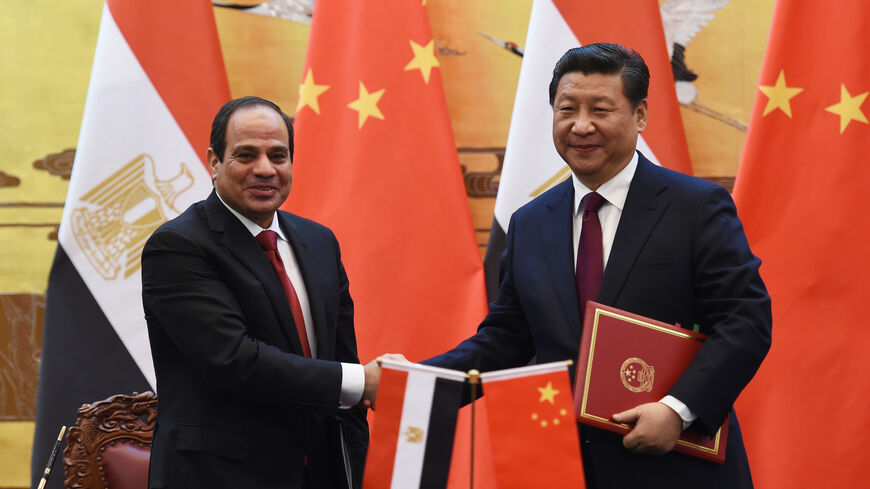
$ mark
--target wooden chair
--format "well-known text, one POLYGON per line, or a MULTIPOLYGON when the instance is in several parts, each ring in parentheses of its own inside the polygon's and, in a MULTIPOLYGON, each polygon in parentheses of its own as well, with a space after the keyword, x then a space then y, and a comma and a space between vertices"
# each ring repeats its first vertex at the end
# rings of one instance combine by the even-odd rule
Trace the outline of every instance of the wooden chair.
POLYGON ((70 428, 67 438, 67 445, 63 453, 65 476, 64 487, 71 489, 147 489, 150 449, 157 413, 157 397, 152 391, 139 394, 127 395, 116 395, 92 404, 85 404, 79 409, 75 426, 70 428))

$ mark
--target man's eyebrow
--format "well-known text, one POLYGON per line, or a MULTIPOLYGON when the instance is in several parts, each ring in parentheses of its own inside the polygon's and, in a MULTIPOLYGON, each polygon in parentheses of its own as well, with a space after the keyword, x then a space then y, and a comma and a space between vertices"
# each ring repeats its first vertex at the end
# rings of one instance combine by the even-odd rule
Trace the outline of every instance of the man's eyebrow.
POLYGON ((232 149, 232 153, 236 153, 242 151, 251 151, 256 149, 256 147, 252 145, 237 145, 239 146, 234 146, 232 149))

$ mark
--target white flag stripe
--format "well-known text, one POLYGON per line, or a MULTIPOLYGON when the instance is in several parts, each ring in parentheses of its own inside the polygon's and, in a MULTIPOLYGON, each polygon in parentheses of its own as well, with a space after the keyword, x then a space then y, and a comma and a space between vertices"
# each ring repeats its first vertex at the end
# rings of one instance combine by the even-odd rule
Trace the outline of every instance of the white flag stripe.
POLYGON ((403 371, 412 372, 416 371, 429 373, 440 377, 458 381, 463 381, 467 378, 467 374, 461 371, 437 367, 415 363, 388 359, 380 359, 381 367, 386 368, 403 371))
POLYGON ((391 488, 400 489, 417 488, 420 484, 427 440, 436 379, 438 375, 418 369, 410 369, 408 373, 407 381, 396 451, 391 488))
POLYGON ((574 363, 569 360, 561 361, 502 370, 482 373, 481 378, 482 382, 506 380, 528 376, 544 374, 559 371, 567 370, 568 366, 574 363))
MULTIPOLYGON (((138 269, 127 277, 123 272, 108 280, 96 270, 74 235, 71 220, 76 210, 98 211, 94 204, 82 201, 82 197, 140 155, 147 155, 144 179, 155 177, 161 180, 176 177, 185 166, 193 180, 192 185, 175 200, 172 207, 151 205, 162 213, 182 211, 192 203, 208 195, 211 185, 208 173, 122 35, 108 7, 104 5, 97 44, 74 165, 58 239, 81 277, 152 388, 157 388, 141 301, 141 277, 138 269)), ((132 218, 131 209, 120 209, 119 222, 123 217, 132 218)))
MULTIPOLYGON (((565 163, 555 150, 552 137, 552 109, 549 104, 548 88, 556 61, 569 49, 577 47, 580 43, 551 0, 535 0, 532 7, 523 59, 518 84, 494 214, 500 226, 506 231, 513 212, 533 198, 530 194, 566 167, 565 163)), ((658 163, 657 159, 643 138, 639 136, 637 148, 651 161, 658 163)))

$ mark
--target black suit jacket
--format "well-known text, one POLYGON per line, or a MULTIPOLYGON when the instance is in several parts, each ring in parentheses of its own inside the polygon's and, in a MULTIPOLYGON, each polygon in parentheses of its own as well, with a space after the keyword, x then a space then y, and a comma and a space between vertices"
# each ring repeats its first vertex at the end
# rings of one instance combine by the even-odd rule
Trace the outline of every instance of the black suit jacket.
MULTIPOLYGON (((707 432, 715 432, 730 412, 735 399, 754 374, 769 348, 771 331, 770 299, 758 272, 760 262, 751 252, 729 193, 717 185, 656 166, 640 155, 636 173, 631 183, 597 298, 599 302, 688 328, 698 324, 702 333, 712 335, 670 393, 699 415, 695 423, 707 432)), ((506 239, 506 249, 501 262, 499 296, 475 336, 426 363, 462 370, 474 368, 484 371, 524 365, 535 357, 537 363, 577 358, 582 326, 579 309, 573 258, 572 228, 573 186, 569 179, 513 213, 506 239)), ((751 488, 751 477, 736 416, 731 421, 725 465, 718 465, 674 452, 660 457, 632 454, 623 448, 620 435, 592 428, 582 428, 583 455, 591 488, 751 488)))
POLYGON ((254 237, 212 192, 208 199, 195 204, 154 232, 144 247, 142 258, 143 299, 158 385, 158 421, 151 453, 150 488, 298 488, 306 470, 312 487, 347 489, 339 432, 343 432, 355 486, 359 486, 369 434, 363 411, 357 408, 338 410, 342 372, 339 362, 358 362, 353 324, 353 307, 337 241, 330 230, 314 222, 279 210, 278 220, 294 251, 306 285, 317 343, 317 359, 304 358, 288 304, 277 276, 254 237))

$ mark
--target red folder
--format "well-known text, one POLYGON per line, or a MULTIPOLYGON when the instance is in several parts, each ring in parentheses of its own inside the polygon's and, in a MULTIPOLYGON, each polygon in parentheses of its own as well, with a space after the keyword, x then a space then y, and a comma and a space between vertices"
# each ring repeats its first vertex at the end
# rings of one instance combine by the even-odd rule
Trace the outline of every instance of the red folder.
MULTIPOLYGON (((574 395, 575 413, 579 422, 623 434, 627 434, 632 426, 612 421, 611 415, 648 402, 657 402, 665 396, 688 366, 706 339, 705 335, 590 301, 587 305, 576 375, 574 395)), ((700 433, 691 427, 685 430, 673 450, 719 463, 724 462, 729 419, 724 423, 712 438, 700 433)))

